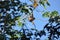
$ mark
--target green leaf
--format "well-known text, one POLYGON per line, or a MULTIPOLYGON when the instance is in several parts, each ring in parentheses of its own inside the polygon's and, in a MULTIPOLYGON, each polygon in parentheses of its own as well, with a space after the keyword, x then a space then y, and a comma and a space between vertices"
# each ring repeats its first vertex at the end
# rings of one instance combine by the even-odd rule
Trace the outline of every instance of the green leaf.
POLYGON ((18 26, 22 26, 23 25, 22 22, 18 21, 18 26))
POLYGON ((41 16, 46 17, 50 17, 50 12, 46 12, 41 16))
POLYGON ((43 13, 43 17, 48 17, 53 18, 57 16, 58 16, 58 12, 57 11, 54 11, 50 12, 45 12, 43 13))
POLYGON ((58 12, 56 11, 52 11, 51 13, 51 17, 55 17, 58 16, 58 12))
POLYGON ((29 13, 28 10, 29 9, 22 8, 21 12, 28 13, 29 13))
POLYGON ((40 1, 40 5, 41 4, 45 7, 44 1, 40 1))
POLYGON ((14 38, 18 37, 19 39, 20 35, 21 34, 15 34, 14 38))
POLYGON ((18 18, 17 23, 19 24, 17 24, 20 28, 23 24, 20 19, 22 18, 18 17, 17 20, 18 18))

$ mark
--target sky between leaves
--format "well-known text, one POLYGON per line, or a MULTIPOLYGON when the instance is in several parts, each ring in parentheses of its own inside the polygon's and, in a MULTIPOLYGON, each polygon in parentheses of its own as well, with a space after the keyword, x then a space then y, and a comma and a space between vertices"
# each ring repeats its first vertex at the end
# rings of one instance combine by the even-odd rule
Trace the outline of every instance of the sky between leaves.
MULTIPOLYGON (((36 19, 34 20, 34 23, 35 23, 36 27, 38 30, 42 30, 45 24, 48 23, 48 20, 49 18, 44 18, 44 17, 42 17, 42 13, 41 12, 37 12, 37 11, 43 11, 44 10, 44 11, 54 11, 55 10, 58 11, 60 15, 60 0, 48 0, 50 4, 51 5, 46 7, 46 9, 45 10, 43 6, 41 6, 40 5, 36 7, 36 9, 33 12, 34 13, 34 16, 36 19), (36 10, 38 10, 36 11, 36 10)), ((32 23, 26 21, 27 28, 30 29, 30 28, 35 28, 34 25, 32 23)), ((29 0, 21 0, 22 2, 27 2, 28 4, 31 4, 31 2, 29 2, 29 0)), ((14 27, 14 29, 19 30, 21 29, 21 27, 14 27)), ((44 40, 43 37, 41 39, 44 40)), ((45 38, 45 37, 44 37, 45 38)))
MULTIPOLYGON (((36 12, 39 11, 44 11, 42 10, 47 11, 54 11, 55 10, 59 12, 60 15, 60 0, 48 0, 50 4, 50 6, 47 6, 45 10, 44 7, 39 5, 39 7, 38 5, 34 11, 33 10, 34 16, 36 19, 34 21, 35 24, 37 29, 40 30, 42 30, 44 26, 48 21, 48 18, 46 18, 42 17, 42 13, 40 12, 36 12)), ((34 25, 31 23, 26 21, 26 26, 27 24, 28 29, 33 28, 34 28, 34 25)), ((28 2, 26 3, 30 4, 32 3, 28 1, 30 0, 20 0, 23 2, 28 2)), ((19 27, 14 27, 14 29, 18 30, 22 29, 19 27)))

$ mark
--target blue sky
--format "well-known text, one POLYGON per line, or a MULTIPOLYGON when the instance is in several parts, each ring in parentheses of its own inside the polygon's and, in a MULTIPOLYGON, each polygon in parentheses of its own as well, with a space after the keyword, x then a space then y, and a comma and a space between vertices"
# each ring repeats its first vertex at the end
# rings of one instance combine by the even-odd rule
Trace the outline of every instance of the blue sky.
MULTIPOLYGON (((41 12, 37 12, 36 10, 41 11, 43 10, 48 11, 54 11, 55 10, 59 12, 60 15, 60 0, 49 0, 50 6, 46 6, 48 7, 45 9, 41 6, 39 6, 35 9, 33 13, 34 13, 35 20, 34 21, 35 24, 37 29, 40 30, 42 30, 45 24, 48 23, 48 18, 46 18, 42 17, 42 13, 41 12)), ((28 22, 26 22, 27 27, 30 29, 30 28, 34 28, 34 25, 32 23, 28 22)), ((16 27, 14 28, 19 30, 21 28, 18 27, 16 27)), ((27 1, 23 0, 21 0, 27 2, 29 4, 31 2, 29 2, 26 0, 27 1)), ((43 38, 41 39, 43 40, 43 38)))
MULTIPOLYGON (((36 19, 35 18, 34 22, 38 30, 43 29, 44 25, 48 22, 48 19, 43 17, 42 18, 42 13, 41 12, 37 12, 36 10, 41 11, 43 10, 48 11, 54 11, 55 10, 59 12, 60 14, 60 0, 49 0, 49 2, 51 5, 52 6, 47 6, 47 8, 45 10, 42 6, 38 6, 34 11, 34 16, 36 19)), ((30 23, 29 22, 28 27, 34 26, 30 23)))
MULTIPOLYGON (((34 11, 33 14, 34 12, 34 16, 36 19, 34 21, 35 24, 37 29, 39 30, 43 29, 44 25, 48 22, 48 18, 46 18, 42 17, 42 13, 41 12, 37 12, 36 10, 41 11, 46 10, 44 11, 54 11, 55 10, 59 12, 60 14, 60 0, 49 0, 50 6, 46 6, 48 7, 45 9, 44 8, 44 7, 39 5, 34 11)), ((28 22, 26 22, 27 27, 30 28, 34 28, 34 25, 32 23, 28 22)), ((30 1, 28 0, 24 1, 26 0, 24 0, 20 0, 23 2, 27 2, 29 4, 31 3, 27 1, 30 1)), ((15 29, 21 29, 18 27, 16 28, 15 26, 15 29)))

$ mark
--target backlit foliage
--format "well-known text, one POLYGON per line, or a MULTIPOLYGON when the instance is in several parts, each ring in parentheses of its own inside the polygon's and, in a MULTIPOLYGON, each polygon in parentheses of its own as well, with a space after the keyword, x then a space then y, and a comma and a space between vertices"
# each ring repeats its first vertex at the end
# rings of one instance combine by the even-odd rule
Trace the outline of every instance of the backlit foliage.
MULTIPOLYGON (((56 38, 58 39, 59 38, 60 32, 58 31, 57 30, 60 28, 60 25, 59 24, 60 24, 60 16, 59 16, 57 11, 52 11, 52 12, 49 12, 47 11, 47 12, 43 12, 42 16, 43 15, 43 17, 49 17, 50 19, 49 19, 49 23, 47 25, 45 25, 44 29, 40 31, 37 30, 36 28, 35 29, 34 28, 31 28, 32 31, 35 31, 35 33, 33 34, 33 32, 31 32, 29 29, 24 29, 24 25, 26 27, 25 23, 27 19, 29 22, 33 23, 33 25, 35 25, 34 22, 33 22, 35 19, 33 12, 35 10, 35 8, 37 8, 37 6, 41 5, 40 6, 42 5, 45 8, 47 4, 47 6, 50 6, 50 3, 48 2, 48 0, 29 0, 32 4, 28 5, 26 2, 22 2, 20 0, 0 0, 0 40, 7 40, 7 38, 11 40, 20 40, 21 39, 21 40, 30 40, 30 39, 32 35, 35 35, 35 37, 39 36, 40 38, 42 35, 45 35, 46 36, 45 28, 47 29, 47 31, 49 31, 50 34, 48 38, 49 40, 52 40, 52 38, 51 38, 53 36, 55 37, 55 34, 57 34, 57 37, 56 38), (21 30, 20 31, 16 30, 13 28, 15 26, 16 27, 16 24, 18 27, 21 27, 21 30), (58 27, 55 28, 55 27, 54 28, 52 24, 55 22, 58 24, 56 26, 58 26, 58 27), (49 26, 48 25, 51 23, 51 25, 49 26), (26 37, 28 36, 29 38, 26 37), (53 32, 55 32, 53 33, 53 32), (59 25, 59 26, 58 25, 59 25), (55 30, 56 30, 56 31, 55 30), (26 32, 27 31, 27 32, 26 32)), ((39 40, 39 38, 36 38, 36 40, 39 40)))

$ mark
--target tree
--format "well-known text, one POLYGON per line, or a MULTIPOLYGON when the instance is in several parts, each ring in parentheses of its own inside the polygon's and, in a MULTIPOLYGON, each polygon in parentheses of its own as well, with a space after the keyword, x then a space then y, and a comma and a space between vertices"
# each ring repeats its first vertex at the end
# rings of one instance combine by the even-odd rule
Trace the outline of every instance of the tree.
MULTIPOLYGON (((35 35, 35 37, 37 37, 39 35, 41 37, 42 35, 46 35, 46 32, 44 30, 46 28, 49 32, 50 34, 48 38, 49 38, 49 40, 52 40, 52 38, 51 38, 52 36, 56 38, 58 38, 60 34, 60 32, 59 31, 57 31, 60 28, 60 26, 58 26, 60 23, 59 22, 60 22, 60 16, 59 16, 57 11, 52 11, 52 12, 45 12, 42 14, 44 17, 49 17, 50 19, 49 19, 49 23, 47 25, 46 24, 43 30, 39 31, 36 28, 34 29, 33 28, 31 30, 35 30, 35 34, 32 33, 29 29, 24 29, 24 25, 25 27, 27 26, 25 25, 25 20, 27 20, 28 19, 31 23, 33 23, 33 25, 35 25, 33 21, 35 20, 34 14, 33 14, 34 9, 40 4, 43 5, 44 8, 46 8, 46 4, 49 6, 51 5, 49 4, 48 0, 28 0, 31 1, 33 4, 28 5, 26 2, 24 3, 19 0, 2 0, 0 1, 0 27, 1 29, 0 29, 0 38, 1 40, 7 40, 7 38, 10 38, 10 40, 16 40, 21 38, 21 40, 30 40, 31 37, 32 35, 35 35), (22 32, 21 31, 15 30, 12 27, 17 25, 23 28, 22 29, 21 28, 22 32), (53 27, 53 25, 52 25, 53 22, 56 22, 57 24, 56 26, 58 26, 58 27, 55 28, 55 27, 53 27), (26 33, 24 32, 28 31, 26 36, 26 33), (51 24, 51 26, 48 26, 49 24, 51 24), (55 36, 56 33, 58 37, 55 36), (29 38, 26 37, 29 36, 29 38), (23 17, 22 17, 23 16, 23 17), (58 19, 58 20, 57 19, 58 19), (59 21, 58 20, 59 20, 59 21), (52 33, 53 32, 53 33, 52 33)), ((36 40, 39 40, 39 38, 36 38, 36 40)))

